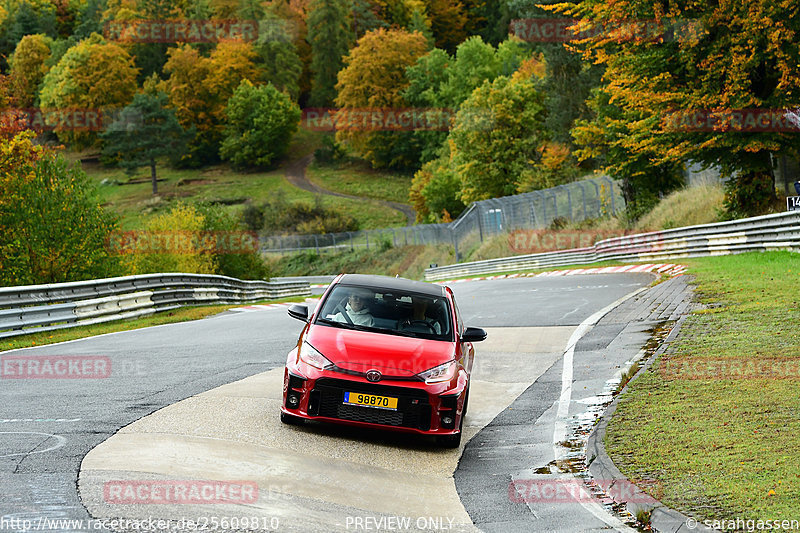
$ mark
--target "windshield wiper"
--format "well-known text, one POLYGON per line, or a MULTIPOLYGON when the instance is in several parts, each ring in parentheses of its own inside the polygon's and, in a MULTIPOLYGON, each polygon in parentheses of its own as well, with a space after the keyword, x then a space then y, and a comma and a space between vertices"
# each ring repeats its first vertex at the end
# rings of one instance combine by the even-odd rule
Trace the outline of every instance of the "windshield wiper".
POLYGON ((345 329, 361 331, 372 331, 370 332, 383 331, 376 328, 371 328, 367 326, 363 326, 355 324, 349 324, 345 322, 341 322, 328 319, 324 318, 319 318, 318 322, 328 325, 345 329))

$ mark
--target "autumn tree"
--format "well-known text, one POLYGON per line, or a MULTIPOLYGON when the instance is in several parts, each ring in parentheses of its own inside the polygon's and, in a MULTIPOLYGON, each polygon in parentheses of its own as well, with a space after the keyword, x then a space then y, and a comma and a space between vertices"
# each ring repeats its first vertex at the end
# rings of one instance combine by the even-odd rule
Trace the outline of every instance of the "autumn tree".
POLYGON ((297 128, 301 113, 299 107, 285 94, 277 90, 272 84, 256 86, 244 79, 228 102, 226 110, 227 121, 220 153, 222 157, 240 167, 270 167, 285 155, 290 141, 297 128))
POLYGON ((17 106, 23 108, 27 108, 33 106, 38 97, 39 88, 49 68, 45 62, 51 55, 50 47, 53 42, 51 38, 41 34, 26 35, 20 40, 10 61, 11 66, 10 73, 12 81, 12 94, 17 106))
POLYGON ((624 109, 612 103, 610 94, 604 88, 596 88, 587 102, 594 116, 590 119, 578 119, 572 131, 578 149, 574 153, 580 161, 591 161, 597 166, 619 181, 626 204, 625 216, 631 224, 651 210, 659 201, 662 196, 684 185, 683 164, 675 161, 656 162, 658 158, 657 154, 650 150, 633 150, 624 140, 629 133, 629 125, 645 118, 640 112, 624 109))
POLYGON ((689 160, 722 167, 723 174, 730 177, 726 200, 727 210, 731 216, 760 214, 766 211, 775 195, 772 155, 786 154, 798 157, 800 141, 795 131, 780 126, 749 129, 737 126, 735 119, 738 110, 764 110, 767 115, 796 105, 800 91, 800 45, 796 38, 800 25, 795 5, 767 0, 738 0, 722 3, 702 0, 687 7, 679 3, 655 4, 641 0, 583 0, 566 12, 596 26, 624 28, 630 20, 656 20, 663 24, 664 32, 644 38, 621 38, 613 32, 600 32, 585 44, 588 56, 606 66, 604 80, 613 104, 640 118, 625 125, 625 134, 616 141, 624 149, 636 154, 654 154, 653 162, 657 164, 682 164, 689 160), (709 113, 718 118, 714 123, 698 128, 692 118, 709 113), (692 20, 691 24, 675 25, 680 20, 692 20))
POLYGON ((52 2, 45 0, 37 0, 33 1, 6 2, 3 10, 6 14, 0 17, 0 70, 7 71, 6 59, 12 54, 18 43, 25 35, 40 34, 46 35, 54 39, 58 37, 56 7, 52 2))
POLYGON ((431 24, 431 28, 435 41, 435 46, 450 53, 454 53, 458 45, 462 43, 467 37, 467 16, 462 3, 458 0, 432 0, 428 2, 428 14, 431 24))
MULTIPOLYGON (((368 33, 360 39, 345 60, 346 67, 339 73, 337 88, 339 92, 336 102, 338 106, 344 110, 384 109, 399 110, 408 105, 402 94, 408 85, 405 70, 427 51, 427 44, 423 35, 402 30, 379 30, 368 33)), ((399 168, 413 166, 418 159, 418 150, 411 145, 414 136, 408 132, 391 132, 343 130, 337 132, 337 140, 349 143, 355 151, 375 167, 392 167, 399 168)))
POLYGON ((200 165, 218 160, 225 120, 225 108, 229 99, 243 79, 258 83, 263 75, 256 63, 258 57, 251 43, 233 42, 223 42, 218 45, 208 58, 202 56, 197 50, 186 45, 170 50, 168 60, 164 68, 170 77, 159 86, 166 93, 180 123, 186 129, 196 127, 197 135, 189 144, 183 164, 200 165))
MULTIPOLYGON (((117 44, 107 43, 97 34, 79 43, 68 50, 60 60, 44 77, 40 97, 41 106, 46 109, 59 110, 77 110, 88 113, 107 113, 121 109, 131 101, 135 92, 137 71, 129 54, 117 44)), ((89 146, 97 142, 97 129, 88 124, 83 125, 73 121, 63 122, 57 118, 53 128, 61 140, 79 146, 89 146)))
POLYGON ((336 86, 338 73, 344 66, 344 58, 349 51, 355 38, 352 29, 351 14, 349 10, 349 2, 342 0, 314 0, 311 5, 311 10, 308 21, 308 39, 311 44, 312 52, 312 58, 311 69, 314 75, 310 100, 310 105, 318 107, 328 107, 332 105, 336 97, 336 86))

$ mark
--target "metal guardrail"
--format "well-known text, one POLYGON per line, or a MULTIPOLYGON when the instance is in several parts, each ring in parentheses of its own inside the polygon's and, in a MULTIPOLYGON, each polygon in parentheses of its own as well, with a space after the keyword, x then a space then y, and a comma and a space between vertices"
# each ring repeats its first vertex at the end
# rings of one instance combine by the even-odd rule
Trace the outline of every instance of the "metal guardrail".
POLYGON ((800 212, 790 212, 725 222, 687 227, 608 239, 597 242, 593 247, 524 255, 431 268, 425 270, 425 280, 436 281, 463 276, 581 264, 588 264, 603 261, 653 261, 713 255, 723 255, 753 251, 782 250, 800 251, 800 212))
POLYGON ((297 280, 285 281, 245 281, 223 276, 192 274, 153 274, 56 284, 0 288, 0 338, 138 317, 190 305, 238 304, 296 296, 309 296, 311 292, 308 281, 297 280))

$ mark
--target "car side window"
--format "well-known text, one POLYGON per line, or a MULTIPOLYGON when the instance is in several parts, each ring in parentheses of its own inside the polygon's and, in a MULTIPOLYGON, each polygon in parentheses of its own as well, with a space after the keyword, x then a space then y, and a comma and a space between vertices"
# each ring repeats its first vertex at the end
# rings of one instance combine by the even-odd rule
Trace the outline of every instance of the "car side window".
POLYGON ((454 310, 456 318, 457 330, 456 332, 459 337, 461 336, 464 330, 464 325, 462 319, 462 315, 459 309, 456 301, 454 296, 452 296, 453 300, 454 310))

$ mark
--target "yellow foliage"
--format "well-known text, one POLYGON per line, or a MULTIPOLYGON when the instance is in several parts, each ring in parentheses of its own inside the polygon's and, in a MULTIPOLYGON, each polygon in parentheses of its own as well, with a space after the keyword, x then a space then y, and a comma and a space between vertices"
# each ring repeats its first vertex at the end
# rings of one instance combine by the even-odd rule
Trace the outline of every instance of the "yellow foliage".
POLYGON ((203 239, 191 238, 200 236, 204 226, 205 219, 193 206, 185 204, 177 204, 170 212, 156 216, 150 220, 144 232, 137 236, 142 243, 162 243, 143 246, 145 252, 163 249, 166 253, 136 253, 135 246, 133 254, 126 256, 128 271, 133 274, 177 272, 182 273, 213 274, 215 271, 213 256, 197 245, 203 239))

